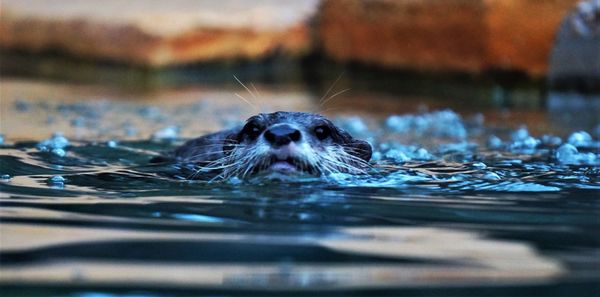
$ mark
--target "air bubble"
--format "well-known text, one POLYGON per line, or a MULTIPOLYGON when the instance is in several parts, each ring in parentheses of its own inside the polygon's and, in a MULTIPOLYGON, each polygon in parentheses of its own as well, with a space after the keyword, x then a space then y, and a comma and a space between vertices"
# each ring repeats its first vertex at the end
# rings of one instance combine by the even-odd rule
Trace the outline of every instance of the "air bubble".
POLYGON ((558 148, 555 155, 556 155, 556 159, 560 162, 564 164, 577 164, 578 162, 578 153, 579 155, 577 148, 571 144, 567 143, 568 144, 564 144, 558 148))
POLYGON ((570 135, 568 139, 568 143, 576 147, 582 147, 591 146, 592 144, 592 138, 590 134, 584 131, 579 131, 570 135))
POLYGON ((498 137, 494 135, 491 135, 487 140, 487 146, 492 149, 497 149, 501 147, 503 143, 501 139, 498 137))
POLYGON ((388 159, 392 160, 399 163, 402 163, 410 160, 410 158, 403 152, 397 149, 392 149, 385 153, 385 158, 388 159))
POLYGON ((511 138, 513 142, 523 141, 529 137, 530 137, 529 133, 526 127, 521 127, 515 131, 511 133, 511 138))
POLYGON ((153 139, 160 140, 173 140, 179 137, 179 127, 175 126, 169 126, 155 132, 152 137, 153 139))
POLYGON ((60 133, 54 133, 51 138, 42 141, 37 144, 37 148, 41 151, 46 152, 52 151, 55 149, 63 149, 70 144, 67 138, 65 137, 60 133))

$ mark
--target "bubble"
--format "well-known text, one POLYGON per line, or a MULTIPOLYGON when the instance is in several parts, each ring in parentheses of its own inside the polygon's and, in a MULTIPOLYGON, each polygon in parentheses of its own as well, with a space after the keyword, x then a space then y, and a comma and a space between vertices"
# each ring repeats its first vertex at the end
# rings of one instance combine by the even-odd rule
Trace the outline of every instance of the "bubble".
POLYGON ((540 142, 539 140, 534 138, 530 136, 531 137, 527 137, 522 143, 524 147, 532 149, 536 147, 540 142))
POLYGON ((353 116, 351 117, 347 117, 338 119, 336 122, 337 125, 341 127, 345 130, 352 134, 362 135, 368 132, 368 128, 364 121, 359 117, 357 116, 353 116))
POLYGON ((179 134, 179 127, 175 126, 168 126, 157 131, 153 134, 152 138, 158 140, 172 140, 177 138, 179 134))
POLYGON ((598 157, 598 156, 593 153, 589 152, 590 153, 584 153, 580 154, 579 159, 580 163, 585 164, 594 165, 598 165, 599 158, 598 157))
POLYGON ((381 152, 377 151, 373 153, 371 159, 373 161, 380 161, 382 159, 382 155, 381 152))
POLYGON ((556 158, 560 163, 567 164, 577 164, 578 162, 578 155, 579 153, 576 147, 571 144, 567 143, 568 144, 564 144, 557 149, 555 154, 556 158))
POLYGON ((498 137, 494 135, 492 135, 488 137, 487 142, 487 146, 492 149, 497 149, 501 147, 503 143, 501 139, 498 137))
POLYGON ((389 128, 397 132, 403 132, 409 129, 411 125, 412 121, 412 116, 402 116, 395 115, 388 117, 385 122, 385 125, 389 128))
POLYGON ((55 175, 47 179, 47 184, 52 187, 55 188, 63 188, 64 186, 65 180, 66 182, 65 178, 59 175, 55 175))
POLYGON ((380 150, 385 151, 389 150, 391 147, 392 146, 388 143, 384 142, 385 143, 380 143, 379 146, 380 150))
POLYGON ((459 143, 451 143, 441 144, 439 147, 439 153, 443 154, 457 152, 463 153, 468 152, 477 148, 477 145, 473 143, 465 142, 461 142, 459 143))
POLYGON ((486 172, 482 177, 483 179, 490 180, 500 180, 501 178, 497 173, 493 172, 486 172))
POLYGON ((409 132, 421 135, 429 135, 461 139, 466 138, 467 132, 463 122, 460 116, 452 111, 448 110, 439 111, 417 115, 394 115, 387 118, 385 122, 386 127, 395 132, 402 133, 407 133, 409 132))
POLYGON ((236 177, 232 177, 227 180, 228 183, 232 185, 237 185, 242 184, 242 180, 240 178, 236 177))
POLYGON ((51 150, 51 152, 52 154, 57 156, 62 157, 66 156, 66 151, 64 149, 60 148, 55 148, 51 150))
POLYGON ((385 153, 385 157, 386 159, 390 159, 396 162, 401 163, 405 162, 410 160, 410 158, 403 152, 397 149, 390 149, 389 151, 385 153))
POLYGON ((570 135, 567 142, 572 145, 576 147, 592 146, 592 138, 590 134, 584 131, 579 131, 570 135))
POLYGON ((65 181, 64 177, 63 177, 59 175, 55 175, 57 176, 52 176, 49 180, 52 182, 61 182, 61 183, 65 181))
POLYGON ((414 158, 416 159, 423 160, 430 160, 435 158, 424 148, 418 148, 414 154, 414 158))
POLYGON ((37 148, 41 151, 47 152, 56 149, 63 149, 67 146, 69 145, 69 140, 60 133, 54 133, 51 138, 42 141, 37 144, 37 148))
POLYGON ((526 127, 520 127, 520 128, 511 133, 511 138, 513 142, 522 141, 530 137, 528 130, 526 127))
POLYGON ((544 135, 541 140, 541 141, 544 145, 553 146, 557 146, 561 144, 562 143, 562 139, 560 137, 552 135, 544 135))
POLYGON ((534 149, 542 142, 534 137, 528 136, 526 138, 512 142, 510 145, 510 149, 511 151, 527 153, 533 153, 534 149))
POLYGON ((481 162, 475 162, 477 163, 473 163, 472 166, 477 169, 483 169, 487 168, 487 165, 485 163, 481 162))

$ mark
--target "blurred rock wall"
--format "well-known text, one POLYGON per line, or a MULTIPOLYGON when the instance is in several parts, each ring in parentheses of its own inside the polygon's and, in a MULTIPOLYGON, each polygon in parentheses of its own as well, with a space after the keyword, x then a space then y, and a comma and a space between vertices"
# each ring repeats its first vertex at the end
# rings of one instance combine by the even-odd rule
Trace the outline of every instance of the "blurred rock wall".
POLYGON ((7 49, 14 49, 36 52, 52 50, 79 57, 94 58, 147 66, 160 66, 242 58, 247 59, 258 59, 276 52, 297 56, 310 50, 312 39, 308 25, 308 19, 315 15, 319 0, 298 1, 290 0, 260 0, 256 1, 228 0, 215 1, 207 0, 107 0, 103 1, 57 0, 3 0, 0 18, 0 47, 7 49))
POLYGON ((2 0, 0 15, 0 47, 5 50, 18 50, 32 52, 58 51, 72 56, 106 60, 153 67, 239 59, 253 60, 278 55, 296 58, 312 53, 322 53, 339 62, 356 62, 384 67, 423 71, 460 72, 477 73, 488 70, 518 70, 533 76, 544 76, 547 72, 549 54, 560 22, 578 0, 312 0, 305 1, 283 0, 244 1, 240 0, 175 0, 169 1, 147 0, 117 0, 95 1, 60 0, 2 0))
POLYGON ((534 76, 544 75, 547 71, 549 55, 557 29, 561 20, 578 1, 574 0, 408 0, 401 1, 387 0, 332 0, 324 2, 319 20, 320 41, 325 51, 332 57, 340 61, 357 61, 379 65, 414 69, 427 71, 432 70, 478 72, 486 70, 519 70, 534 76))

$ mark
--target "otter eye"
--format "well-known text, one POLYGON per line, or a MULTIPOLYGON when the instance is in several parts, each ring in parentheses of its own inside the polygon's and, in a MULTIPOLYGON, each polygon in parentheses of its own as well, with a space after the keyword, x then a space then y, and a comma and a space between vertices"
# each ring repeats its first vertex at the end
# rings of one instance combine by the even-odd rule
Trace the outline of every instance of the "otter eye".
POLYGON ((247 135, 252 139, 256 139, 260 134, 262 131, 262 127, 257 124, 253 122, 250 122, 245 125, 243 129, 243 133, 247 135))
POLYGON ((316 136, 319 140, 323 140, 327 138, 331 135, 331 131, 329 127, 325 126, 319 126, 314 129, 314 131, 316 136))

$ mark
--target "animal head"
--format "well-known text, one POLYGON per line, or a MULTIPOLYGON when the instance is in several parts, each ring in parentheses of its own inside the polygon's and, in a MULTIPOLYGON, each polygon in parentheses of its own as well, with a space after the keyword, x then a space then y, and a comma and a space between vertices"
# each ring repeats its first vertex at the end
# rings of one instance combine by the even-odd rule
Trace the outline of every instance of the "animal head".
POLYGON ((270 171, 288 174, 293 173, 306 173, 314 175, 330 174, 339 172, 357 174, 364 173, 372 154, 372 148, 368 142, 353 138, 350 134, 336 126, 328 119, 318 114, 295 112, 280 112, 260 114, 249 118, 241 129, 226 138, 223 149, 225 155, 224 159, 228 166, 224 167, 224 177, 238 176, 243 178, 256 173, 270 171))

